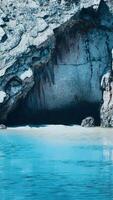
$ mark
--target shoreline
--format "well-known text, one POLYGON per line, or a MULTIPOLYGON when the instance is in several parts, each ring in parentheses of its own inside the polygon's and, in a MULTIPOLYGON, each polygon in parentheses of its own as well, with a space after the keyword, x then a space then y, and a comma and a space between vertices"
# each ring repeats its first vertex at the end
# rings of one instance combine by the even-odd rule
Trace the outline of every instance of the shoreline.
POLYGON ((6 131, 13 130, 11 131, 18 130, 23 130, 27 131, 32 130, 34 131, 35 130, 39 131, 37 130, 45 130, 49 129, 50 131, 54 131, 54 129, 58 131, 61 130, 61 129, 66 131, 71 130, 78 130, 91 132, 96 130, 97 131, 105 130, 106 132, 106 130, 111 131, 113 131, 113 128, 111 127, 102 127, 98 126, 92 127, 83 127, 79 125, 60 125, 62 124, 57 125, 53 124, 48 124, 50 125, 44 124, 46 125, 34 126, 27 125, 25 126, 14 126, 8 127, 5 129, 0 129, 0 131, 6 131))
MULTIPOLYGON (((30 130, 33 129, 31 130, 35 129, 33 130, 37 129, 35 130, 40 129, 55 128, 59 128, 57 129, 62 128, 66 128, 64 129, 68 128, 67 129, 71 128, 69 129, 74 129, 75 127, 75 129, 90 130, 103 130, 101 129, 106 130, 113 130, 113 128, 111 127, 102 127, 98 126, 92 127, 83 127, 80 125, 68 125, 56 124, 58 125, 54 124, 48 124, 50 125, 46 124, 43 124, 45 125, 32 126, 28 125, 22 126, 13 126, 9 127, 9 126, 5 129, 4 130, 14 130, 23 129, 28 130, 26 129, 30 130)), ((1 130, 2 130, 4 129, 0 129, 1 130)))
POLYGON ((34 133, 39 135, 39 134, 56 135, 62 135, 62 133, 65 134, 70 134, 68 135, 72 134, 76 135, 77 134, 94 134, 98 132, 98 134, 100 134, 104 132, 111 133, 113 133, 113 128, 109 128, 95 127, 82 127, 78 125, 69 126, 67 125, 46 125, 35 127, 34 126, 32 127, 28 125, 26 126, 12 127, 8 127, 5 129, 0 129, 0 134, 1 132, 5 132, 9 133, 17 131, 16 132, 16 133, 19 132, 31 133, 32 134, 34 133))
POLYGON ((104 146, 113 145, 113 128, 109 128, 93 127, 89 128, 83 127, 76 125, 71 126, 59 125, 44 125, 46 126, 34 127, 27 126, 15 127, 7 127, 9 128, 2 130, 1 128, 0 132, 0 136, 4 137, 8 140, 13 137, 18 137, 22 139, 23 140, 24 139, 40 141, 41 143, 41 141, 45 142, 45 146, 49 141, 49 143, 58 144, 72 143, 75 144, 76 142, 77 146, 79 143, 84 144, 92 144, 96 145, 99 144, 103 144, 104 146))

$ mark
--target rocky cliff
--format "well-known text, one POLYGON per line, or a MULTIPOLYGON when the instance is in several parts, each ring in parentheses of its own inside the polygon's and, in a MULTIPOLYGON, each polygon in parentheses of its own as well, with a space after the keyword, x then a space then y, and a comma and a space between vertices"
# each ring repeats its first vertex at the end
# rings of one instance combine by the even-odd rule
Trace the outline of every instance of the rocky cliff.
POLYGON ((0 121, 15 120, 20 121, 26 118, 37 122, 42 115, 45 120, 45 112, 47 119, 49 114, 53 117, 52 112, 60 118, 61 112, 68 110, 67 114, 73 115, 74 114, 75 122, 90 114, 95 115, 95 112, 99 113, 102 97, 101 80, 103 75, 112 68, 113 29, 113 1, 111 0, 56 0, 6 0, 4 1, 0 0, 0 121))
POLYGON ((107 72, 102 78, 101 85, 103 93, 103 101, 100 111, 101 122, 101 126, 106 127, 113 127, 113 50, 112 53, 112 69, 107 72))

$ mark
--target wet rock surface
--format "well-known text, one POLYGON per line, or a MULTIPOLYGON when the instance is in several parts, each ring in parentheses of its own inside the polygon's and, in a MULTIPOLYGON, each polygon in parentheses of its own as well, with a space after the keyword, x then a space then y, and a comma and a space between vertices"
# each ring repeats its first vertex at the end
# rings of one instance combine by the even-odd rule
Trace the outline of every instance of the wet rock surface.
POLYGON ((113 47, 113 1, 96 0, 86 1, 87 0, 71 1, 63 0, 59 1, 55 0, 48 1, 22 0, 6 0, 4 1, 0 0, 0 121, 5 121, 9 113, 16 109, 22 99, 24 106, 26 115, 31 115, 31 113, 37 116, 39 111, 50 110, 50 111, 60 109, 67 107, 72 107, 76 106, 82 102, 93 103, 100 103, 102 98, 102 92, 100 88, 101 77, 111 68, 111 51, 113 47))
POLYGON ((93 117, 88 117, 84 119, 83 118, 81 125, 83 127, 94 127, 95 125, 95 121, 93 117))

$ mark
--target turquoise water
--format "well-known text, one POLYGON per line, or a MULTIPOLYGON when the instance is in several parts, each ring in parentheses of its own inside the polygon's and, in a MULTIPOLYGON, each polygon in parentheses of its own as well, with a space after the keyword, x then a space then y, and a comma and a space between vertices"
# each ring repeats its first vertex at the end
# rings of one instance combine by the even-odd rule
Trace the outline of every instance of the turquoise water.
POLYGON ((62 129, 58 128, 58 136, 53 127, 53 133, 49 133, 49 129, 46 129, 43 135, 39 134, 40 130, 33 133, 33 130, 29 130, 28 135, 26 130, 20 130, 1 131, 0 134, 0 200, 70 200, 113 200, 113 134, 106 131, 92 135, 94 133, 86 133, 86 129, 80 133, 76 128, 69 134, 69 128, 67 129, 68 133, 66 132, 62 133, 62 129))

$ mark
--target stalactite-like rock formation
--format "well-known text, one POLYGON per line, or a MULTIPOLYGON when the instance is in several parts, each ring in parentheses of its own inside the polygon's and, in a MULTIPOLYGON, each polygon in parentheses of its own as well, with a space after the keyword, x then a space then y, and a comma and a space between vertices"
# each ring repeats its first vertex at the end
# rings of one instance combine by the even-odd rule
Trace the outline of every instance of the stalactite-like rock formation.
POLYGON ((60 124, 60 119, 64 117, 73 115, 74 121, 72 122, 79 123, 84 118, 91 115, 95 118, 99 114, 99 110, 102 98, 102 91, 100 85, 102 76, 111 69, 112 58, 111 53, 113 46, 113 1, 95 0, 88 1, 84 0, 74 0, 70 1, 64 0, 59 1, 57 0, 38 0, 19 0, 17 1, 11 0, 0 1, 0 122, 9 121, 23 122, 23 120, 27 123, 38 123, 42 117, 41 123, 48 122, 48 115, 51 123, 54 115, 57 119, 60 124))

